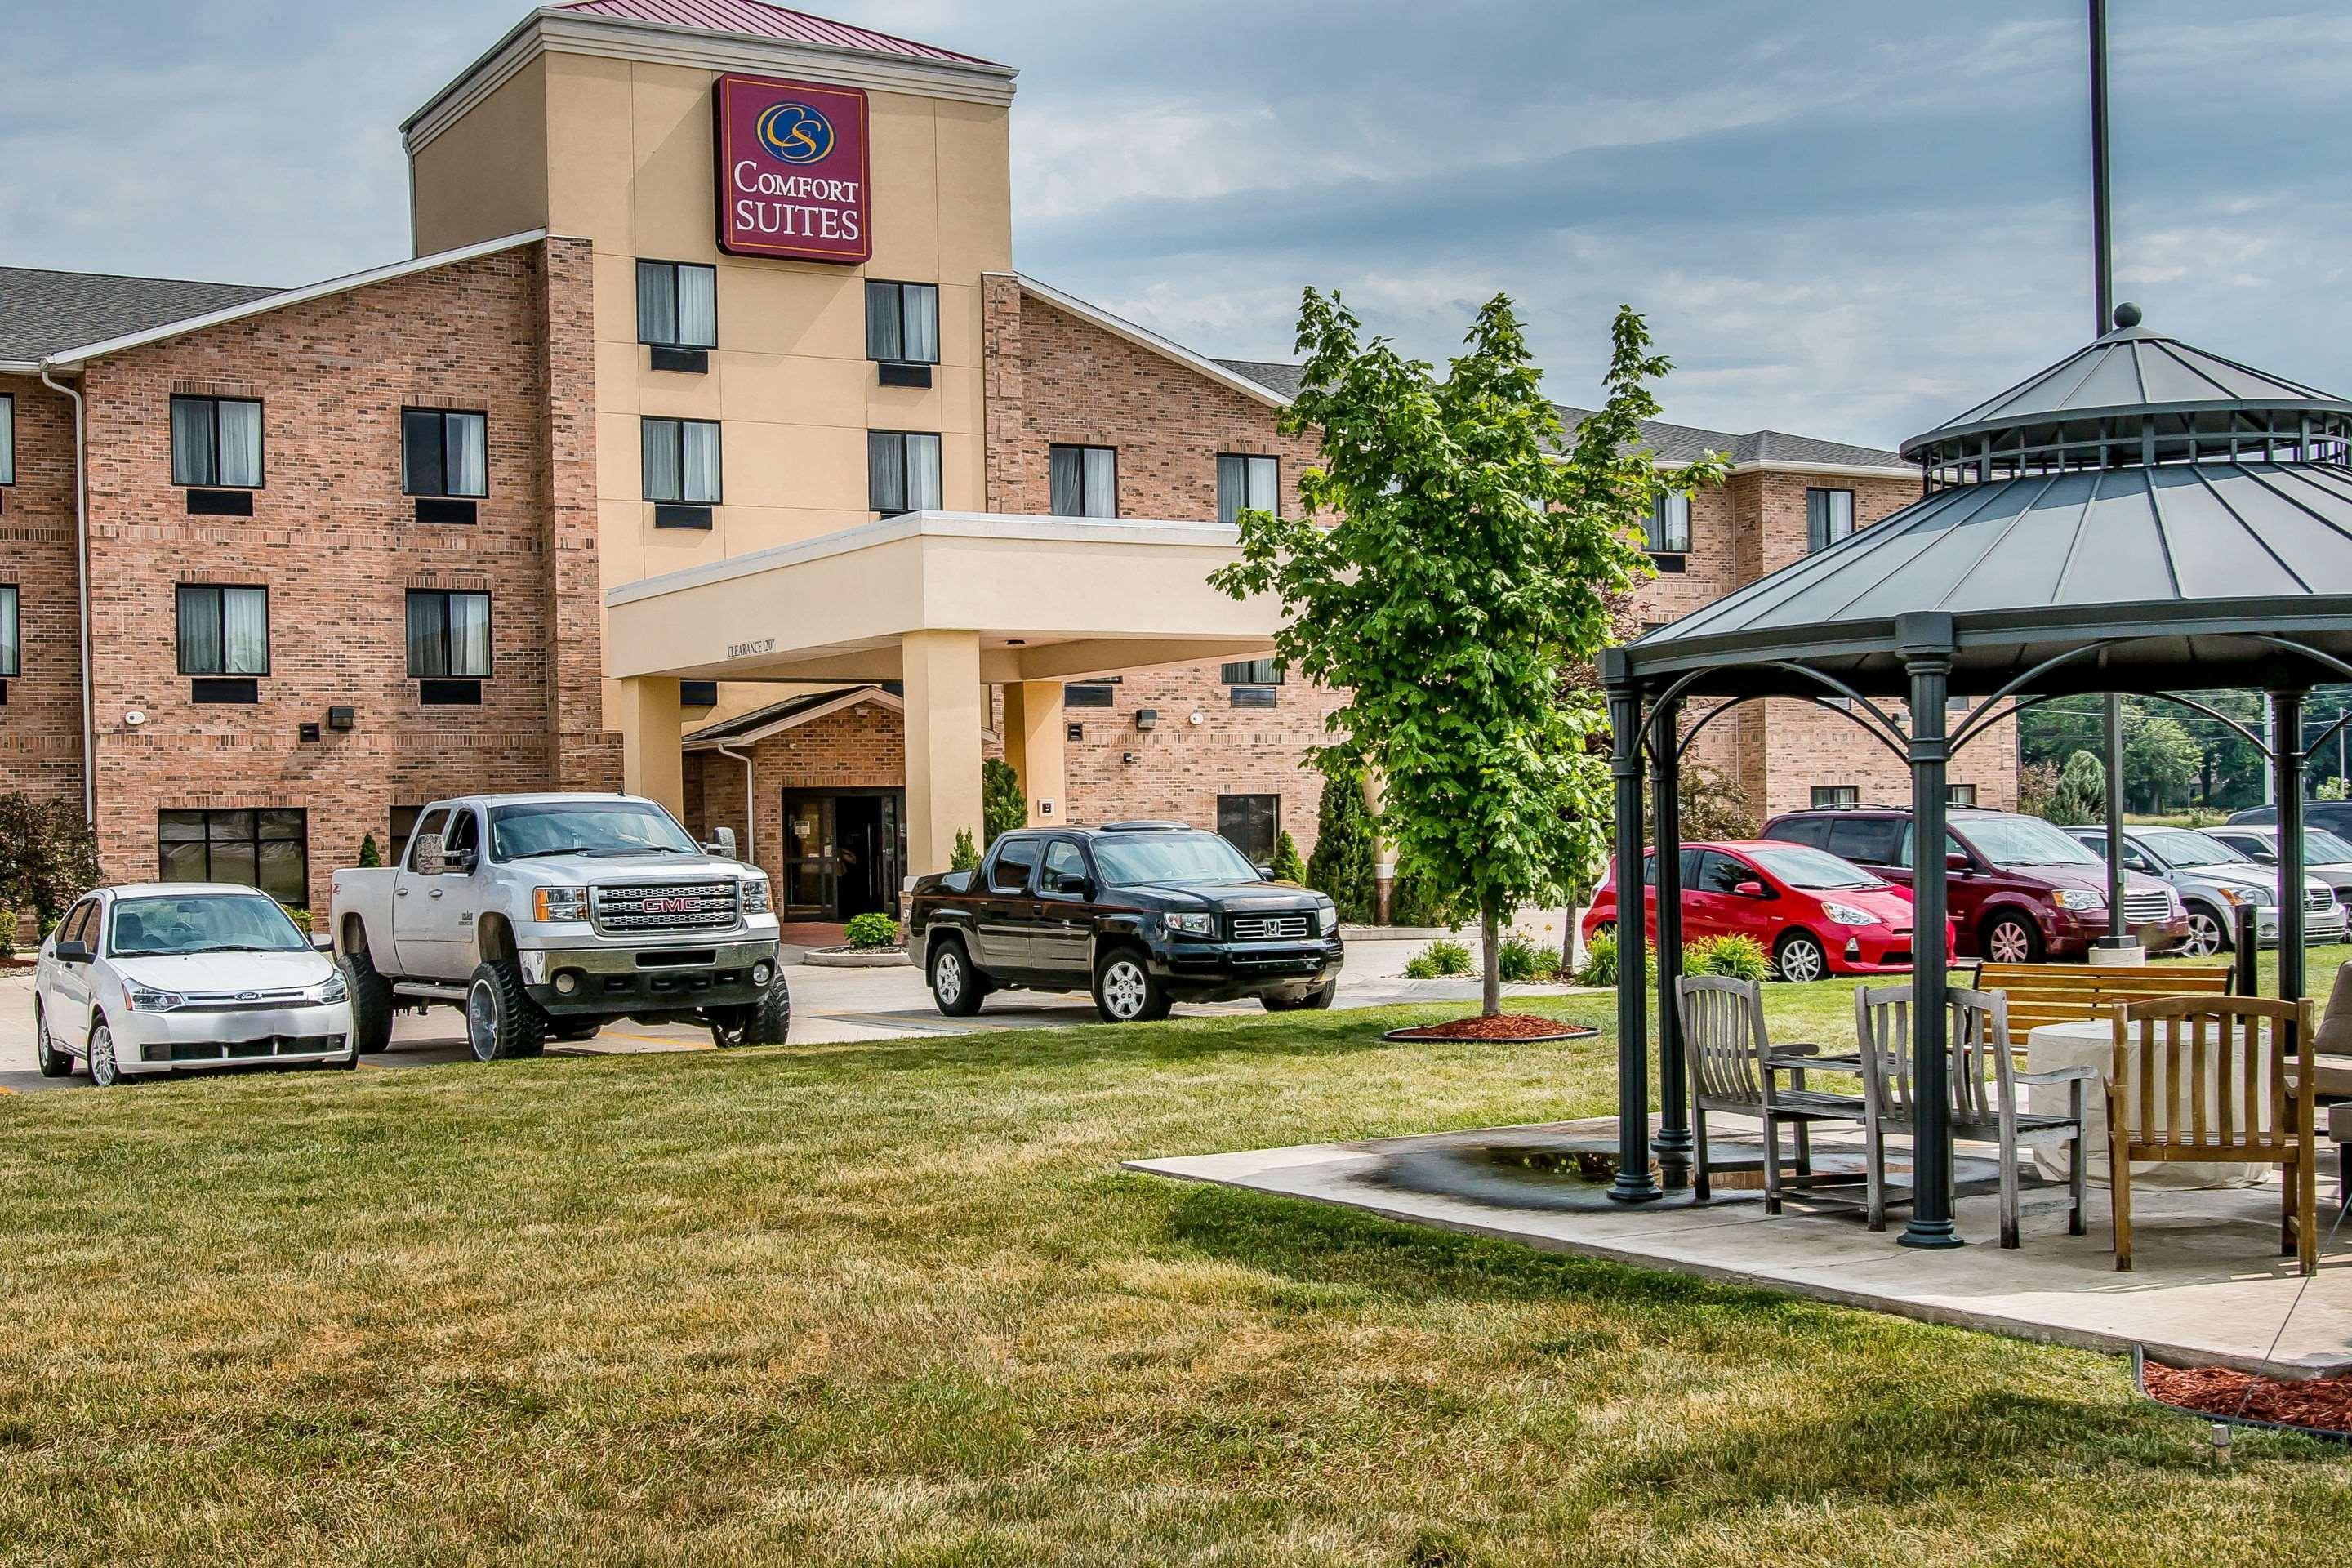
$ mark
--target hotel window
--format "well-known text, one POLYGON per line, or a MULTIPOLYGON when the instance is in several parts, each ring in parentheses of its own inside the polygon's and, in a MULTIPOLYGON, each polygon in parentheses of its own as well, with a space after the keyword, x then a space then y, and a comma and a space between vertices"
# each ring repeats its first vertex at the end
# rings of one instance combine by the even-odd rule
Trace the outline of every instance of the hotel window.
MULTIPOLYGON (((21 639, 19 612, 19 589, 14 584, 0 584, 0 679, 20 677, 21 671, 21 639)), ((5 695, 5 689, 0 688, 0 695, 5 695)))
POLYGON ((1272 708, 1277 705, 1277 695, 1274 689, 1286 681, 1286 668, 1279 658, 1267 658, 1249 660, 1226 662, 1221 666, 1221 680, 1229 689, 1229 700, 1234 707, 1272 708))
POLYGON ((487 419, 484 414, 419 408, 403 409, 403 489, 406 495, 429 498, 482 498, 487 496, 487 419))
POLYGON ((1265 865, 1272 860, 1278 834, 1280 796, 1271 794, 1218 795, 1218 833, 1235 846, 1255 865, 1265 865))
POLYGON ((1279 510, 1277 459, 1270 457, 1222 454, 1217 458, 1219 521, 1232 525, 1244 510, 1275 512, 1279 510))
POLYGON ((1819 552, 1852 535, 1854 524, 1853 510, 1854 493, 1850 489, 1807 489, 1808 535, 1808 552, 1819 552))
POLYGON ((644 498, 656 504, 656 525, 709 527, 708 509, 722 500, 720 426, 718 422, 648 417, 641 419, 644 498))
POLYGON ((709 350, 717 347, 716 268, 710 266, 643 260, 637 261, 638 342, 659 348, 709 350))
POLYGON ((1118 511, 1116 449, 1109 447, 1055 445, 1049 447, 1050 511, 1055 516, 1117 518, 1118 511))
POLYGON ((868 280, 866 290, 867 316, 867 358, 884 363, 936 364, 940 361, 938 287, 932 284, 868 280))
POLYGON ((1811 788, 1811 806, 1815 809, 1850 807, 1859 805, 1859 788, 1854 785, 1815 785, 1811 788))
POLYGON ((180 584, 176 588, 178 668, 180 674, 194 677, 258 677, 269 674, 270 661, 268 591, 265 587, 180 584))
POLYGON ((1109 709, 1115 706, 1114 680, 1108 680, 1066 683, 1064 687, 1064 703, 1066 708, 1090 708, 1109 709))
POLYGON ((186 487, 257 489, 263 485, 262 404, 257 400, 183 396, 171 398, 172 477, 173 485, 186 487))
POLYGON ((680 706, 686 709, 707 709, 715 707, 718 701, 718 680, 680 680, 680 706))
POLYGON ((0 486, 13 485, 16 481, 14 441, 14 395, 0 394, 0 486))
POLYGON ((1963 784, 1951 784, 1948 785, 1948 805, 1958 807, 1974 807, 1978 803, 1978 787, 1974 783, 1963 784))
POLYGON ((868 432, 869 507, 886 517, 911 511, 940 510, 943 504, 940 438, 937 434, 875 431, 868 432))
POLYGON ((159 858, 162 881, 219 882, 253 887, 287 904, 301 908, 310 902, 306 812, 298 808, 211 810, 165 810, 159 812, 159 858))
POLYGON ((486 593, 411 589, 407 595, 406 627, 407 671, 409 679, 480 680, 491 675, 490 596, 486 593))
POLYGON ((1654 502, 1646 531, 1646 547, 1653 554, 1684 554, 1690 550, 1690 496, 1684 492, 1667 491, 1660 494, 1654 502))

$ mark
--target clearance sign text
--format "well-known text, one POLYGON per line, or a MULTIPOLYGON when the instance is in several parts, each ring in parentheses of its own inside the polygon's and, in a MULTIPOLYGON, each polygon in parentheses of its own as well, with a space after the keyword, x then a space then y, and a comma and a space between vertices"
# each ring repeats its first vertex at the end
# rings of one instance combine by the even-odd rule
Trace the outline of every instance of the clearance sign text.
POLYGON ((719 78, 716 85, 719 243, 727 253, 851 263, 864 262, 871 254, 866 98, 862 90, 730 74, 719 78))

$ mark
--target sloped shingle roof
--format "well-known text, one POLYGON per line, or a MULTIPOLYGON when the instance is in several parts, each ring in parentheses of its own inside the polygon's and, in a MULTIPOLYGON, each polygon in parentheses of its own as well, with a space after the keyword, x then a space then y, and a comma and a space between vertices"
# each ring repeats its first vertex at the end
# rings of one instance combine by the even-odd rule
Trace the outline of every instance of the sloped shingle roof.
POLYGON ((151 329, 256 300, 282 290, 252 286, 0 267, 0 361, 37 361, 46 355, 151 329))
POLYGON ((682 739, 688 744, 723 742, 735 740, 856 693, 882 694, 885 688, 867 682, 797 694, 725 721, 688 732, 682 739))
POLYGON ((953 64, 992 65, 996 62, 753 0, 580 0, 549 8, 566 14, 780 39, 792 42, 953 64))

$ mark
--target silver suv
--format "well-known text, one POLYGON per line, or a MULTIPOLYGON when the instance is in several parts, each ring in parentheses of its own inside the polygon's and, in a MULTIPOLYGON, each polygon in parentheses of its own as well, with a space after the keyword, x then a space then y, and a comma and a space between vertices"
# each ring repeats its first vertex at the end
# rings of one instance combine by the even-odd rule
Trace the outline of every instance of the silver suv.
MULTIPOLYGON (((2257 943, 2274 946, 2279 939, 2279 877, 2275 867, 2259 864, 2240 850, 2203 832, 2181 827, 2126 825, 2123 830, 2125 868, 2168 882, 2177 890, 2188 910, 2189 936, 2177 951, 2186 956, 2208 957, 2232 947, 2238 908, 2255 910, 2257 943)), ((2345 939, 2347 913, 2326 880, 2307 876, 2305 882, 2305 943, 2336 942, 2345 939)), ((2072 826, 2066 830, 2104 858, 2107 830, 2104 825, 2072 826)))

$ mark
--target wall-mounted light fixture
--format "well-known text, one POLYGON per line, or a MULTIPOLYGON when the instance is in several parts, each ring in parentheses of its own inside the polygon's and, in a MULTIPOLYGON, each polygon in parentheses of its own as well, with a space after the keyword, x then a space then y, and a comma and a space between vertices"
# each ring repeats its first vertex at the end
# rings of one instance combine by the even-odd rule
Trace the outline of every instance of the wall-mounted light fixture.
POLYGON ((1135 714, 1135 726, 1138 731, 1148 731, 1156 728, 1159 721, 1159 716, 1156 709, 1143 708, 1137 710, 1135 714))
POLYGON ((329 728, 338 731, 350 731, 355 728, 355 708, 348 705, 336 705, 329 708, 327 719, 329 728))

